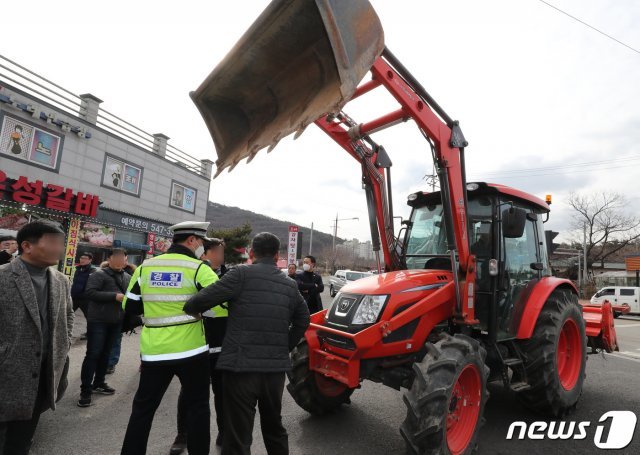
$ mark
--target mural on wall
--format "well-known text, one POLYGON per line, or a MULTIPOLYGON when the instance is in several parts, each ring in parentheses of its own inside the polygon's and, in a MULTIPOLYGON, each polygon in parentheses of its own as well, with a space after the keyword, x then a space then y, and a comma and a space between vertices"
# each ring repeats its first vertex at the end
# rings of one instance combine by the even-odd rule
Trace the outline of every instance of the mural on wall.
POLYGON ((105 159, 102 186, 113 189, 137 195, 139 196, 142 171, 141 168, 106 154, 105 159))
POLYGON ((172 182, 171 195, 170 202, 170 206, 176 208, 193 213, 195 212, 195 204, 197 192, 195 189, 186 186, 173 181, 172 182))
POLYGON ((31 151, 29 160, 46 166, 51 168, 55 168, 56 164, 58 146, 59 142, 59 138, 53 135, 36 128, 34 132, 34 138, 32 142, 31 151))
POLYGON ((26 123, 5 114, 2 118, 2 127, 0 131, 0 153, 11 157, 50 169, 57 169, 59 162, 60 151, 62 143, 61 136, 26 123))

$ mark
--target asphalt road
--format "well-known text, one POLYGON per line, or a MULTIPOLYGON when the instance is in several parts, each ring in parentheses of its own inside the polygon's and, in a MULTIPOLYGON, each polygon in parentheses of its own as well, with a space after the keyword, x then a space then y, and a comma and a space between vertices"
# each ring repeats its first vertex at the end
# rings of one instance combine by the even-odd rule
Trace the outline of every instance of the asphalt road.
MULTIPOLYGON (((490 386, 491 397, 485 410, 486 423, 480 433, 478 453, 482 455, 513 454, 575 454, 608 453, 596 448, 593 441, 598 420, 606 411, 629 410, 640 416, 640 319, 616 319, 621 352, 609 355, 590 355, 587 364, 587 377, 578 410, 567 420, 591 422, 584 440, 555 441, 545 440, 505 440, 511 422, 545 420, 521 407, 510 393, 495 385, 490 386)), ((70 387, 55 412, 48 412, 43 415, 36 435, 32 453, 38 455, 119 454, 138 380, 138 335, 124 337, 121 361, 115 374, 108 377, 108 383, 117 389, 115 396, 96 396, 94 406, 79 409, 76 405, 79 393, 79 373, 86 342, 76 340, 71 350, 70 387)), ((285 390, 282 419, 289 432, 291 453, 296 455, 329 454, 364 454, 371 455, 404 454, 404 443, 397 429, 406 415, 401 393, 378 384, 365 381, 362 388, 354 393, 351 405, 332 415, 320 418, 312 417, 296 405, 285 390)), ((177 378, 169 389, 156 415, 148 446, 148 454, 166 454, 175 434, 175 411, 179 386, 177 378)), ((638 424, 633 441, 626 449, 612 452, 619 454, 640 454, 640 428, 638 424)), ((266 454, 259 430, 259 419, 255 421, 253 454, 266 454)), ((79 334, 83 330, 84 322, 79 314, 75 332, 79 334)), ((324 298, 325 307, 331 302, 327 294, 324 298)), ((215 438, 215 424, 211 435, 215 438)))

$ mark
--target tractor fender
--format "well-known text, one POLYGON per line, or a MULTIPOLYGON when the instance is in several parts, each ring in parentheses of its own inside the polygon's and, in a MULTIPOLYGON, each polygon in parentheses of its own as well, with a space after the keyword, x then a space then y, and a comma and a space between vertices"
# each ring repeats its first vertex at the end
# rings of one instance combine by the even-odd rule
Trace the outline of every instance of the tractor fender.
POLYGON ((570 280, 553 277, 542 277, 535 285, 530 293, 519 324, 516 339, 528 339, 532 336, 539 315, 545 303, 552 292, 559 288, 568 288, 578 295, 576 287, 570 280))

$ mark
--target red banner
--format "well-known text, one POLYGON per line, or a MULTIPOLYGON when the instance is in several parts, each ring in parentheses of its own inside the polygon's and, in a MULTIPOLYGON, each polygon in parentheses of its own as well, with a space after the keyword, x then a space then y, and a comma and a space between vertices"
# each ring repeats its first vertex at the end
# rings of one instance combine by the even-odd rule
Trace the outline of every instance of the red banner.
POLYGON ((147 243, 150 249, 147 253, 147 255, 151 257, 154 256, 155 252, 155 248, 156 234, 154 233, 148 233, 147 236, 147 243))

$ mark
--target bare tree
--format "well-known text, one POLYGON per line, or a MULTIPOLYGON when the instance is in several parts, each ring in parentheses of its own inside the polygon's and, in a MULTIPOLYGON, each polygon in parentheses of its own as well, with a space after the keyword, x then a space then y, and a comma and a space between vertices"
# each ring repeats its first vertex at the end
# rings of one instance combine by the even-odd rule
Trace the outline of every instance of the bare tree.
POLYGON ((621 250, 640 238, 640 219, 636 216, 629 213, 628 204, 624 195, 618 193, 600 192, 599 193, 583 194, 570 193, 568 204, 575 210, 573 217, 572 227, 580 232, 576 243, 582 244, 582 231, 586 225, 586 241, 588 266, 592 267, 594 263, 600 262, 602 268, 608 257, 621 250))

